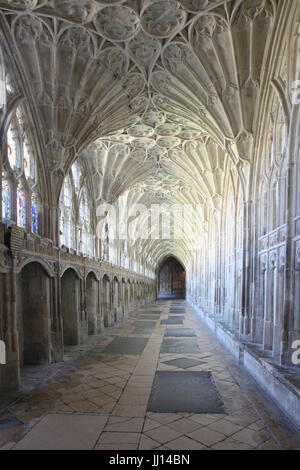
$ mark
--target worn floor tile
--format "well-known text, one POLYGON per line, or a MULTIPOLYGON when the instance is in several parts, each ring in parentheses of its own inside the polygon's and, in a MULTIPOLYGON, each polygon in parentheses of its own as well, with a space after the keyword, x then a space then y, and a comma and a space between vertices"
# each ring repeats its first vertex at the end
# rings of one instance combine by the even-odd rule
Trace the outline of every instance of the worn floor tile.
POLYGON ((93 449, 101 432, 107 422, 107 417, 86 415, 72 415, 54 414, 47 416, 28 433, 14 448, 14 450, 78 450, 93 449))
MULTIPOLYGON (((82 449, 111 450, 243 450, 256 449, 261 450, 300 449, 300 434, 289 425, 276 407, 270 408, 269 402, 238 365, 233 358, 218 342, 185 301, 163 301, 140 308, 121 325, 97 337, 87 346, 67 348, 65 363, 33 367, 26 366, 22 371, 22 393, 0 400, 0 407, 3 411, 0 417, 0 449, 82 449), (217 390, 219 399, 225 404, 225 409, 217 414, 204 409, 198 413, 182 408, 180 412, 154 412, 146 411, 156 372, 185 374, 192 372, 203 373, 213 378, 213 390, 217 390), (177 349, 166 352, 162 343, 169 339, 176 340, 177 349), (186 349, 191 340, 197 342, 197 350, 182 353, 181 344, 186 349), (136 337, 131 336, 134 329, 138 332, 136 337), (143 337, 143 328, 147 333, 147 338, 143 337), (164 325, 171 322, 169 329, 164 325), (258 414, 257 407, 263 412, 258 414)), ((186 383, 183 398, 198 387, 186 383)), ((176 388, 169 386, 167 399, 176 397, 176 388)), ((197 399, 199 403, 205 404, 205 388, 197 399)), ((207 396, 211 399, 211 388, 207 396)))

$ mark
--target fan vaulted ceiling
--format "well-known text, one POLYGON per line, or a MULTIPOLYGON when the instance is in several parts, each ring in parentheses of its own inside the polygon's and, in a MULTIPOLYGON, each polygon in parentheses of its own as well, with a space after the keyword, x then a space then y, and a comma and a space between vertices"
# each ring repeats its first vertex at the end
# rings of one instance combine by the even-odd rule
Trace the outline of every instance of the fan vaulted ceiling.
MULTIPOLYGON (((203 231, 209 214, 221 210, 225 171, 236 171, 242 181, 246 181, 252 150, 261 86, 278 5, 276 0, 54 0, 9 0, 0 2, 2 12, 1 21, 11 40, 11 53, 22 58, 23 70, 18 71, 33 108, 42 156, 52 173, 61 171, 65 173, 78 156, 85 160, 91 174, 95 206, 104 201, 114 203, 122 194, 131 203, 182 203, 201 204, 203 231)), ((188 262, 191 241, 199 229, 191 218, 183 240, 145 240, 135 242, 156 263, 169 254, 177 255, 184 263, 188 262)))

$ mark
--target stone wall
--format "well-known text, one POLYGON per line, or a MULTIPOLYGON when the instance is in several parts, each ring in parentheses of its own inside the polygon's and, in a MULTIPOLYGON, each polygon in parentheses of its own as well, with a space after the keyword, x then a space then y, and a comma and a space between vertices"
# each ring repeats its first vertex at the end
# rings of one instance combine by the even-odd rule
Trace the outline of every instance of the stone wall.
POLYGON ((86 344, 89 337, 103 332, 105 327, 119 324, 136 308, 152 301, 156 298, 156 284, 154 280, 99 260, 84 258, 75 254, 69 255, 53 246, 51 242, 37 238, 34 243, 27 244, 25 231, 23 243, 13 255, 4 241, 5 227, 1 223, 0 258, 0 338, 6 345, 7 365, 0 365, 0 393, 17 390, 20 385, 20 368, 24 365, 46 364, 63 361, 65 346, 86 344))

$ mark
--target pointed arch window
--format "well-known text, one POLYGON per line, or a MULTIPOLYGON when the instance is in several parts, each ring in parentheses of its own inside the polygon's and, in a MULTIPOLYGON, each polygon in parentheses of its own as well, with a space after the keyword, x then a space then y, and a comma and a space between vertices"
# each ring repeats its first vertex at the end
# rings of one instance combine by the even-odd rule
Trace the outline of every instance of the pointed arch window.
POLYGON ((84 180, 80 163, 76 162, 72 166, 69 173, 65 178, 60 199, 60 236, 61 244, 71 248, 76 248, 78 251, 86 256, 94 256, 95 248, 93 234, 91 228, 91 206, 87 186, 84 180))
POLYGON ((23 153, 24 169, 24 173, 27 180, 31 183, 33 183, 35 178, 35 163, 30 147, 29 143, 26 137, 25 138, 23 144, 23 153))
POLYGON ((81 173, 81 169, 79 164, 78 163, 74 163, 72 167, 72 172, 75 189, 77 191, 79 191, 80 187, 81 173))
POLYGON ((37 234, 38 234, 38 202, 37 197, 33 194, 31 198, 31 227, 32 233, 37 234))
POLYGON ((62 191, 60 203, 60 224, 61 244, 73 249, 73 210, 72 191, 72 187, 69 175, 68 177, 66 177, 62 191))
POLYGON ((26 198, 23 187, 20 182, 17 187, 17 225, 23 228, 26 228, 26 198))
POLYGON ((9 126, 6 137, 6 157, 3 162, 3 173, 5 176, 2 180, 2 218, 14 220, 19 226, 25 229, 27 228, 34 233, 38 233, 38 209, 37 200, 33 195, 39 193, 38 183, 36 176, 36 162, 34 154, 27 131, 27 124, 28 120, 24 117, 26 115, 20 106, 16 111, 9 126))
POLYGON ((2 176, 2 219, 11 219, 11 189, 8 181, 2 176))
POLYGON ((92 251, 91 249, 90 228, 91 221, 89 203, 88 205, 88 200, 86 188, 84 188, 80 203, 79 210, 79 251, 84 254, 91 255, 92 251))
POLYGON ((12 125, 10 125, 7 135, 7 156, 10 167, 14 170, 16 169, 17 165, 17 158, 18 154, 17 143, 17 137, 12 127, 12 125))

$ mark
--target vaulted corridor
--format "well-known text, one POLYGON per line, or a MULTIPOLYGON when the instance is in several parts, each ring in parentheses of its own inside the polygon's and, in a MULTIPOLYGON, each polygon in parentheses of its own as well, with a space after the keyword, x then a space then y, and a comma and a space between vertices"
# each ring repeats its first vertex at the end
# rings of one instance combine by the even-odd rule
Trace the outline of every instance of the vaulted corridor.
POLYGON ((27 391, 5 410, 6 428, 0 427, 0 446, 7 449, 95 449, 100 450, 169 449, 173 450, 234 449, 300 449, 300 434, 288 424, 276 406, 267 399, 250 378, 217 341, 185 301, 158 301, 138 310, 121 327, 109 331, 83 351, 70 354, 65 364, 52 365, 39 371, 39 384, 34 380, 33 367, 25 371, 27 391))
POLYGON ((38 447, 63 445, 102 449, 119 445, 123 448, 284 448, 297 448, 300 424, 300 0, 0 0, 0 448, 38 447), (43 439, 53 427, 55 443, 43 439), (64 440, 76 428, 72 443, 64 440))

